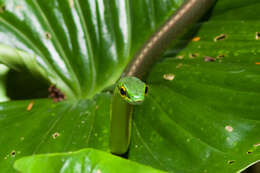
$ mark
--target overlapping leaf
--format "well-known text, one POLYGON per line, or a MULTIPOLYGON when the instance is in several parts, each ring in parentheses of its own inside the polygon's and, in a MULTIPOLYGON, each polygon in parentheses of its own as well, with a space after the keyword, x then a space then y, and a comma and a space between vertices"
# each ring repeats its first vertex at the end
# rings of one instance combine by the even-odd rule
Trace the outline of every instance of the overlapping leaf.
POLYGON ((118 172, 133 173, 131 172, 140 173, 163 173, 163 171, 157 170, 150 167, 144 166, 128 160, 117 157, 107 153, 92 149, 86 149, 75 152, 41 155, 32 156, 23 158, 19 160, 15 163, 15 168, 23 173, 32 173, 36 172, 41 173, 39 172, 45 173, 47 169, 49 173, 64 172, 72 172, 83 173, 100 172, 105 173, 118 172), (121 164, 121 167, 117 166, 121 164))
POLYGON ((162 22, 179 6, 181 1, 177 3, 173 0, 169 0, 160 2, 154 1, 122 1, 118 0, 108 1, 65 0, 44 0, 40 1, 34 0, 0 0, 1 9, 0 16, 0 48, 6 50, 1 52, 1 61, 15 69, 19 68, 15 65, 25 66, 32 71, 31 68, 39 70, 43 76, 49 80, 64 92, 68 98, 89 98, 115 82, 121 74, 127 63, 143 43, 162 22), (11 61, 16 58, 21 59, 24 64, 11 61), (17 51, 7 49, 5 45, 18 49, 17 51))

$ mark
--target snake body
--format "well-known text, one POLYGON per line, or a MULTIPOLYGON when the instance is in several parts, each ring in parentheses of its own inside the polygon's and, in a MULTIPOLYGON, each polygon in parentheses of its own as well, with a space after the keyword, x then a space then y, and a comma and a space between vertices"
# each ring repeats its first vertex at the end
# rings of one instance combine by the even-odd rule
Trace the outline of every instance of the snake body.
POLYGON ((197 20, 213 5, 216 0, 187 0, 165 23, 147 42, 140 50, 135 56, 129 64, 124 73, 121 79, 117 82, 112 99, 110 118, 110 149, 113 154, 122 155, 126 153, 129 147, 131 134, 131 123, 132 119, 133 105, 140 104, 144 101, 145 95, 147 93, 148 89, 145 83, 141 81, 154 63, 166 49, 172 41, 182 34, 190 26, 197 20))

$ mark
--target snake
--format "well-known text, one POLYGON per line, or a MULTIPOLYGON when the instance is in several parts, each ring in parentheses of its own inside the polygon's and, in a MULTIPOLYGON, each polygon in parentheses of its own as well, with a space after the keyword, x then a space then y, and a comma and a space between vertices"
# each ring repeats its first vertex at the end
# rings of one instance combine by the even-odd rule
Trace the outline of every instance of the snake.
POLYGON ((110 112, 110 137, 109 145, 111 153, 117 155, 123 155, 127 153, 130 145, 131 137, 132 116, 134 107, 143 103, 148 92, 148 86, 143 81, 152 65, 158 60, 169 45, 181 35, 206 12, 212 7, 216 0, 186 0, 177 11, 172 14, 161 27, 157 30, 137 53, 126 68, 121 77, 117 82, 114 89, 111 101, 110 112))

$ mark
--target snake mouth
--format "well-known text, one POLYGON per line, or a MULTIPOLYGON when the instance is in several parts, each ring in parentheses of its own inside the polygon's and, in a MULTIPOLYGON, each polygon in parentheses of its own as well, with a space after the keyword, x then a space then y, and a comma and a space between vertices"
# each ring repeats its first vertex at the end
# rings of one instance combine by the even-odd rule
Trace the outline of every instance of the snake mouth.
POLYGON ((125 99, 125 101, 132 105, 139 105, 143 103, 144 99, 136 100, 125 99))
POLYGON ((135 105, 139 105, 143 103, 144 100, 138 100, 131 103, 131 104, 135 105))

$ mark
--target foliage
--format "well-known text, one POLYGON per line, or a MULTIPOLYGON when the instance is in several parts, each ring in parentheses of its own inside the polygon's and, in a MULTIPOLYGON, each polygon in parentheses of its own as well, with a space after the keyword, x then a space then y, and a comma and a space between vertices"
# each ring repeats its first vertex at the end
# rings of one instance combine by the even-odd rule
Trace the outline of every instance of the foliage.
MULTIPOLYGON (((12 165, 17 159, 34 154, 66 152, 62 154, 49 154, 24 158, 16 162, 16 167, 22 171, 25 163, 37 169, 47 165, 49 170, 58 170, 65 165, 61 162, 63 158, 74 161, 78 159, 82 168, 93 168, 93 173, 101 167, 111 172, 131 166, 132 172, 150 170, 144 164, 160 170, 175 172, 238 172, 260 159, 259 148, 259 104, 260 64, 258 47, 259 9, 260 5, 257 0, 247 1, 239 0, 219 0, 211 13, 200 22, 168 50, 163 59, 154 66, 146 81, 149 86, 149 93, 145 102, 135 108, 134 115, 132 140, 128 157, 129 161, 123 160, 108 153, 110 93, 105 93, 104 89, 114 83, 119 77, 130 59, 153 33, 182 2, 178 0, 150 1, 129 0, 124 1, 116 0, 111 1, 55 0, 0 0, 0 61, 13 70, 33 73, 37 79, 48 80, 49 84, 54 84, 66 94, 68 100, 56 104, 49 99, 40 99, 4 102, 0 104, 0 124, 1 134, 0 141, 3 145, 0 150, 2 172, 14 172, 12 165), (107 152, 106 153, 92 149, 69 153, 84 148, 93 148, 107 152), (226 35, 222 41, 215 38, 222 34, 226 35), (90 164, 85 164, 81 159, 90 159, 90 164), (191 41, 195 37, 199 37, 200 41, 191 41), (104 158, 111 158, 110 162, 104 162, 104 158), (58 163, 58 168, 48 162, 58 163), (85 156, 84 152, 93 154, 85 156)), ((75 164, 68 168, 76 170, 75 164)))

